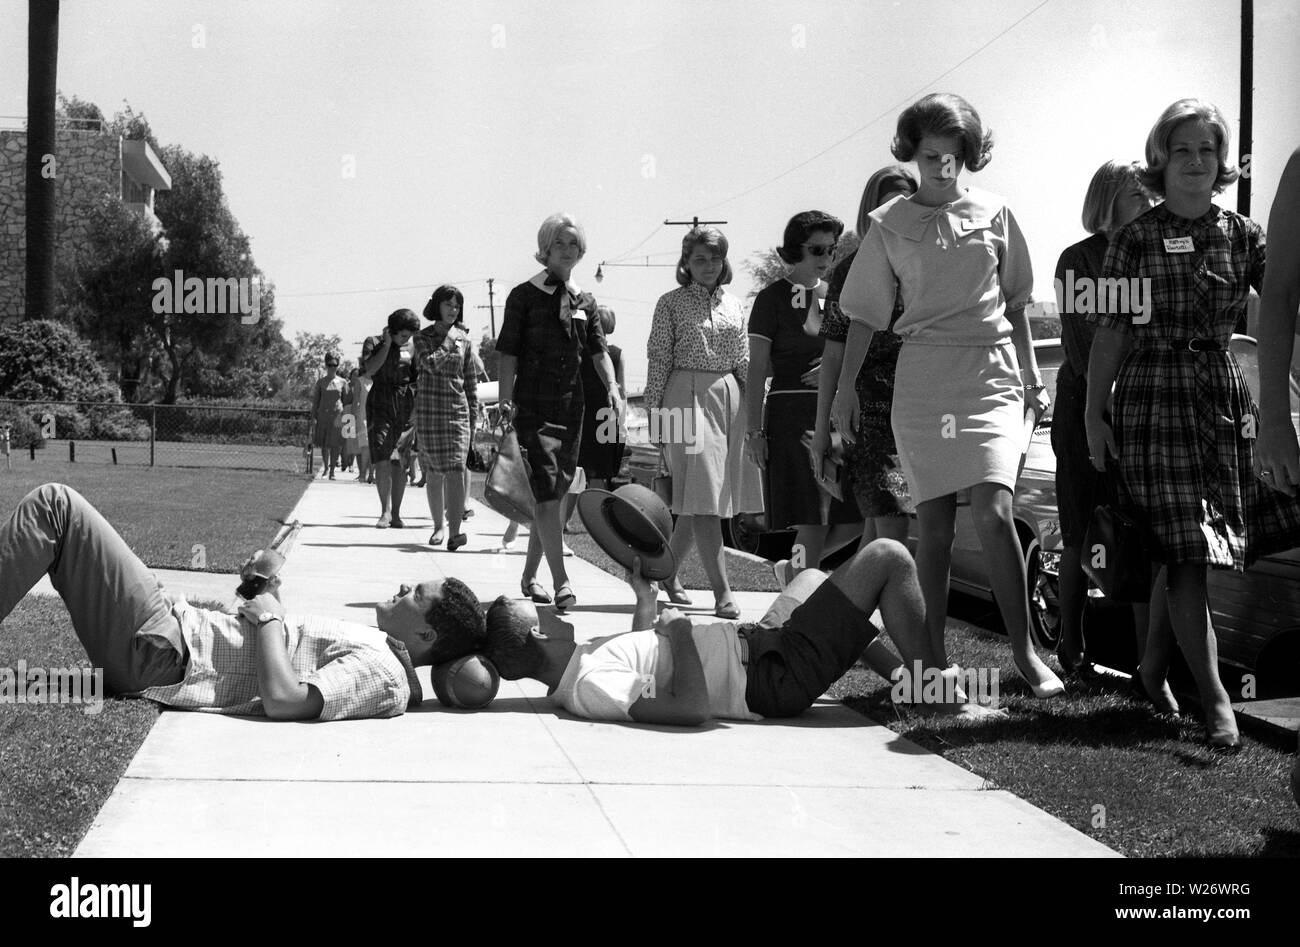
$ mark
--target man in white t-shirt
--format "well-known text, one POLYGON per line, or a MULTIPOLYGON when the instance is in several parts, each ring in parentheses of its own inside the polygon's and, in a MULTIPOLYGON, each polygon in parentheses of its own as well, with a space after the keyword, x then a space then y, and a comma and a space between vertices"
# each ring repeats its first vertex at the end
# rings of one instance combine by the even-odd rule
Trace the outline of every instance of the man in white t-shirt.
MULTIPOLYGON (((877 607, 906 664, 956 678, 957 669, 943 669, 926 634, 923 603, 913 560, 904 545, 882 538, 871 543, 831 575, 814 570, 801 572, 757 624, 703 618, 697 623, 670 607, 656 618, 656 589, 640 573, 638 560, 628 578, 637 599, 632 631, 580 644, 542 634, 536 611, 526 602, 500 597, 487 612, 487 654, 505 679, 533 678, 547 685, 555 702, 576 715, 591 719, 694 726, 713 718, 746 720, 794 716, 804 711, 850 668, 880 631, 868 618, 877 607)), ((931 704, 931 708, 974 718, 1000 713, 970 704, 955 686, 947 703, 931 704)))

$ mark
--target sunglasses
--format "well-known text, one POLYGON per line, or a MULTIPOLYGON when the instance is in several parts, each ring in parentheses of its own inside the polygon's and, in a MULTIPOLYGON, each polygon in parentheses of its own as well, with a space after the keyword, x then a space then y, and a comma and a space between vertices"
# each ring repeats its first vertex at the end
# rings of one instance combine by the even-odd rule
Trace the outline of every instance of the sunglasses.
POLYGON ((819 257, 829 255, 833 255, 837 248, 837 244, 826 245, 822 244, 816 245, 805 244, 801 246, 814 256, 819 257))

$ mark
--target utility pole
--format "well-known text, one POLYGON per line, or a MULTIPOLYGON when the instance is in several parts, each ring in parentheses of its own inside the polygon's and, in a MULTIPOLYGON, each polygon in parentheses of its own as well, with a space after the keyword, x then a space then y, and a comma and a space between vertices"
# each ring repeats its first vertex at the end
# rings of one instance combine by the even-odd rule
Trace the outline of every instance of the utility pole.
POLYGON ((1254 162, 1251 158, 1253 126, 1253 43, 1254 31, 1253 0, 1241 0, 1240 83, 1240 158, 1249 161, 1245 173, 1239 178, 1237 194, 1237 213, 1249 217, 1251 206, 1251 178, 1254 172, 1254 162))
POLYGON ((729 221, 701 221, 696 214, 690 221, 681 221, 665 220, 663 225, 687 225, 695 228, 704 225, 725 225, 729 221))
POLYGON ((487 278, 487 283, 489 291, 489 304, 486 306, 480 305, 475 308, 479 309, 488 308, 490 312, 491 328, 491 335, 494 340, 496 336, 494 301, 494 278, 487 278))

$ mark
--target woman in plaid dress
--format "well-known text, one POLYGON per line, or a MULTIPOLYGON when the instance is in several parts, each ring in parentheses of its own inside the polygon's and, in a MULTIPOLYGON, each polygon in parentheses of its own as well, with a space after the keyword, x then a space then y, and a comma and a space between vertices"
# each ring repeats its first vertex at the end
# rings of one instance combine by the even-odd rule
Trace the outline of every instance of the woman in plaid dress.
MULTIPOLYGON (((1147 138, 1142 182, 1166 201, 1117 232, 1106 254, 1103 276, 1124 280, 1129 298, 1109 296, 1090 319, 1099 326, 1090 357, 1086 419, 1089 453, 1097 470, 1105 470, 1107 451, 1117 459, 1122 484, 1147 521, 1167 570, 1167 601, 1175 635, 1196 679, 1206 718, 1208 744, 1217 749, 1237 749, 1241 743, 1230 699, 1218 676, 1216 639, 1207 611, 1207 567, 1243 569, 1261 555, 1300 545, 1300 503, 1266 488, 1254 475, 1254 441, 1259 414, 1240 369, 1229 349, 1230 336, 1244 316, 1250 288, 1262 286, 1265 262, 1264 233, 1255 222, 1214 205, 1211 199, 1240 175, 1228 160, 1229 126, 1216 106, 1185 98, 1167 108, 1147 138), (1115 385, 1112 429, 1102 417, 1113 381, 1115 385)), ((1163 675, 1163 669, 1143 668, 1144 676, 1163 675)))
POLYGON ((444 493, 449 536, 446 549, 454 552, 468 541, 461 528, 465 507, 465 480, 463 473, 477 413, 477 370, 472 341, 463 323, 463 295, 455 286, 445 285, 435 290, 423 313, 433 323, 413 337, 413 362, 418 373, 414 415, 419 458, 434 529, 428 544, 438 547, 444 539, 444 493))

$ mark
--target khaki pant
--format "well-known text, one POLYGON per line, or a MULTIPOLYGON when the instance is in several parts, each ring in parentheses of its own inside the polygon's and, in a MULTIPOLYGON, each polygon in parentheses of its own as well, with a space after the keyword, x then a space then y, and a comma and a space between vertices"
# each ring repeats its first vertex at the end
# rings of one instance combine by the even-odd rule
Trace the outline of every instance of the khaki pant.
POLYGON ((0 622, 47 571, 69 612, 76 632, 94 666, 103 669, 106 688, 117 693, 133 693, 150 686, 179 683, 184 677, 186 649, 177 618, 171 612, 171 602, 154 576, 107 521, 84 497, 66 485, 50 483, 29 492, 0 528, 0 622))

